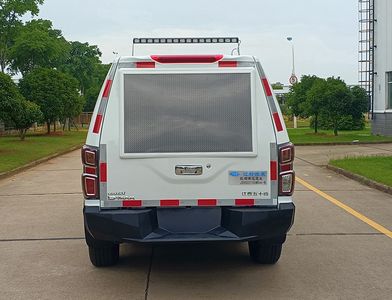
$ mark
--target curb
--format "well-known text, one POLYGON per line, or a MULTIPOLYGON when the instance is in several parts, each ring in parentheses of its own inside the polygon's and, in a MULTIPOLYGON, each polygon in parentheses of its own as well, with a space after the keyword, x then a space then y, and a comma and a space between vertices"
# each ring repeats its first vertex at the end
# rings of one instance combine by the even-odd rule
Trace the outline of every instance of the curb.
POLYGON ((82 144, 81 145, 77 145, 62 151, 54 153, 50 155, 31 162, 15 169, 6 172, 0 173, 0 180, 7 178, 22 172, 33 167, 57 157, 63 155, 81 148, 82 144))
POLYGON ((325 166, 328 169, 342 175, 358 182, 362 184, 378 190, 392 195, 392 187, 382 184, 372 180, 360 175, 355 174, 341 168, 333 166, 329 164, 325 166))
POLYGON ((384 144, 392 144, 392 141, 375 141, 373 142, 344 142, 338 143, 340 142, 324 143, 305 143, 293 144, 297 147, 298 146, 328 146, 347 145, 365 145, 384 144))

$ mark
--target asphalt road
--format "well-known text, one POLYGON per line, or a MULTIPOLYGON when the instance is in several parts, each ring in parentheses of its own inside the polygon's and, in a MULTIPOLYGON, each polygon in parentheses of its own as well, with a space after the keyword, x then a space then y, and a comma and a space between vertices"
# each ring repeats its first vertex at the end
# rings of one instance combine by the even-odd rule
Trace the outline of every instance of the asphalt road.
MULTIPOLYGON (((281 260, 275 266, 258 266, 250 261, 246 243, 174 245, 147 246, 139 245, 126 245, 122 247, 120 263, 114 267, 97 269, 90 264, 83 236, 82 209, 82 196, 80 190, 80 171, 79 150, 45 163, 8 179, 0 181, 0 299, 205 299, 392 299, 392 239, 330 201, 300 184, 296 186, 295 200, 297 208, 295 223, 284 246, 281 260)), ((389 231, 392 230, 392 197, 336 174, 322 167, 332 157, 340 157, 350 154, 392 154, 392 149, 390 145, 355 146, 297 147, 297 158, 295 166, 298 177, 389 231)))

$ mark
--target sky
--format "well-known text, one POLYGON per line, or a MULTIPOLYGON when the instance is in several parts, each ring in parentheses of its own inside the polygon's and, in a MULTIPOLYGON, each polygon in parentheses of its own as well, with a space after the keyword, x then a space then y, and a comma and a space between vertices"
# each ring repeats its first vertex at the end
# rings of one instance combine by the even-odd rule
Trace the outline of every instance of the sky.
MULTIPOLYGON (((95 0, 46 0, 41 7, 39 17, 52 20, 55 29, 60 29, 67 40, 86 42, 98 46, 103 54, 101 59, 105 63, 112 62, 116 56, 115 52, 122 56, 131 55, 131 40, 135 37, 193 37, 238 36, 241 40, 241 54, 258 56, 271 82, 281 82, 287 85, 292 69, 291 45, 286 38, 292 36, 295 49, 295 66, 297 76, 313 74, 322 77, 339 76, 349 84, 356 84, 358 80, 357 46, 358 42, 358 0, 258 0, 227 1, 207 0, 190 1, 168 0, 161 1, 155 0, 144 1, 118 0, 109 1, 95 0)), ((144 45, 136 47, 135 55, 195 53, 221 54, 230 54, 235 45, 225 45, 217 47, 213 45, 172 45, 149 47, 144 45)))

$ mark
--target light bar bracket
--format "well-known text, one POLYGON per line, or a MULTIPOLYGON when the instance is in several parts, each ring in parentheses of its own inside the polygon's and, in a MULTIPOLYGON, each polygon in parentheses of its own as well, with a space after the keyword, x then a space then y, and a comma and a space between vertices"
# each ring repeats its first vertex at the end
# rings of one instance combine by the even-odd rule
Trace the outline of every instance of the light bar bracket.
POLYGON ((132 57, 134 54, 134 46, 137 44, 204 44, 227 43, 234 43, 238 45, 236 49, 239 54, 239 49, 240 41, 238 37, 206 37, 202 38, 196 37, 188 37, 186 38, 134 38, 132 45, 132 57))

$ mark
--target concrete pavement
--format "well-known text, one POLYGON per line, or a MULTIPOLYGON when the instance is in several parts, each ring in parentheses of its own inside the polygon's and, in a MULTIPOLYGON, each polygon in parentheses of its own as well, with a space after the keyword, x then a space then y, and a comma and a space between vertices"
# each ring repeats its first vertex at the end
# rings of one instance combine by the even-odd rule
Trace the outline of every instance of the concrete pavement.
MULTIPOLYGON (((392 292, 392 240, 313 192, 298 184, 295 195, 297 209, 295 223, 284 246, 281 260, 275 266, 257 266, 250 261, 246 244, 234 243, 148 246, 138 245, 123 245, 120 262, 116 267, 98 269, 91 266, 83 238, 82 197, 80 190, 80 159, 79 150, 52 160, 13 177, 0 181, 0 282, 1 298, 8 299, 38 298, 43 299, 185 299, 261 299, 389 299, 392 292)), ((327 170, 320 166, 325 165, 330 157, 341 157, 354 154, 392 154, 392 149, 390 145, 327 146, 297 147, 296 171, 298 176, 387 228, 392 230, 392 197, 327 170)))

